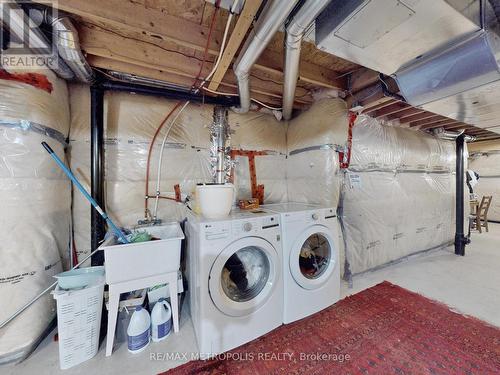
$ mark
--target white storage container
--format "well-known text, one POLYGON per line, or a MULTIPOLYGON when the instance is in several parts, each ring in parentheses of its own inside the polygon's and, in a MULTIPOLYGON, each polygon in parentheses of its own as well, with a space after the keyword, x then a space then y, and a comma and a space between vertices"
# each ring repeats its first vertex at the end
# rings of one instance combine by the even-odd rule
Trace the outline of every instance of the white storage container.
POLYGON ((230 213, 234 198, 234 185, 230 184, 225 184, 221 185, 217 184, 212 184, 208 185, 198 185, 196 188, 196 194, 199 207, 203 216, 210 219, 214 219, 226 217, 230 213))
POLYGON ((106 283, 111 284, 148 277, 176 271, 180 268, 180 257, 181 241, 185 238, 178 222, 157 226, 143 227, 139 228, 148 232, 154 237, 159 239, 146 242, 114 245, 115 238, 113 237, 104 242, 100 248, 104 250, 106 279, 106 283))
POLYGON ((61 369, 68 369, 89 359, 97 354, 99 343, 99 337, 105 277, 100 277, 92 284, 80 290, 64 290, 58 287, 52 292, 57 302, 57 314, 59 345, 59 356, 61 369))

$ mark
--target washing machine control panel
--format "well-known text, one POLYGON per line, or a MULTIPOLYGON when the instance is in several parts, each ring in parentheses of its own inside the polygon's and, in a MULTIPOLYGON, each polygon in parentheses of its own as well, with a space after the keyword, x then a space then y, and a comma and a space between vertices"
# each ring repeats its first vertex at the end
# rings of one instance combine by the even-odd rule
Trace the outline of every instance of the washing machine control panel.
POLYGON ((203 224, 203 232, 206 240, 216 240, 228 238, 230 236, 236 236, 257 235, 264 230, 274 228, 274 229, 279 228, 280 224, 279 214, 275 215, 262 217, 248 218, 230 221, 217 222, 207 223, 203 224))
POLYGON ((216 223, 208 223, 203 225, 204 232, 206 240, 214 240, 227 238, 231 233, 231 222, 218 222, 220 223, 214 222, 216 223))

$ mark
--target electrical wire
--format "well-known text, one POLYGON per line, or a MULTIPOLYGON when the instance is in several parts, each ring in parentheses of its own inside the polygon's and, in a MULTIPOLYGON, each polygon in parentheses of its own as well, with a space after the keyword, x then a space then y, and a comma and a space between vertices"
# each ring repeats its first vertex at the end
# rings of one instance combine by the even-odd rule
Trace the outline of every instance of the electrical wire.
MULTIPOLYGON (((171 122, 163 138, 158 163, 158 167, 156 185, 156 195, 153 219, 157 220, 158 212, 158 205, 160 197, 161 181, 161 172, 163 160, 163 153, 166 143, 171 131, 180 115, 189 104, 191 102, 187 101, 179 111, 175 117, 171 122)), ((233 16, 235 7, 240 0, 234 0, 230 10, 231 10, 225 26, 220 50, 216 60, 210 72, 196 88, 195 93, 198 93, 200 90, 213 75, 219 66, 226 43, 227 37, 233 16)), ((207 42, 205 46, 204 56, 197 75, 193 83, 193 87, 199 81, 208 52, 208 48, 209 48, 216 17, 219 6, 220 0, 217 0, 215 4, 216 9, 212 17, 210 25, 210 29, 208 33, 207 42)), ((146 202, 148 201, 149 189, 146 193, 146 202)), ((149 166, 148 168, 148 178, 149 176, 149 166)), ((149 212, 147 208, 145 212, 149 212)))

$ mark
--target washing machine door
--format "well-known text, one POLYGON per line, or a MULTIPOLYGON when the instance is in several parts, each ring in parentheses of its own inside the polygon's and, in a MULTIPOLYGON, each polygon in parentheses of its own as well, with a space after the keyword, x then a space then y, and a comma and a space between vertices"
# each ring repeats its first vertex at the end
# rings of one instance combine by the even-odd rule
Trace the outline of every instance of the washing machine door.
POLYGON ((300 234, 294 243, 290 252, 289 265, 291 273, 295 281, 303 288, 311 290, 318 288, 325 284, 331 276, 338 261, 338 252, 335 246, 331 233, 326 226, 318 225, 313 225, 300 234))
POLYGON ((245 237, 234 242, 225 248, 216 259, 211 269, 209 279, 209 291, 212 301, 222 313, 232 316, 242 316, 250 314, 260 308, 272 295, 279 281, 279 256, 275 248, 266 240, 256 237, 245 237))

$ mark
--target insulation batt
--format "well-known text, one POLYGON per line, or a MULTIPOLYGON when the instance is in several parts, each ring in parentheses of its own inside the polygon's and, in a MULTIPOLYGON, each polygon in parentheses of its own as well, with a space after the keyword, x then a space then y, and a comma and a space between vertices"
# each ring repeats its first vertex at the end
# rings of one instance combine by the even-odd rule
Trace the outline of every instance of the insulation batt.
MULTIPOLYGON (((54 281, 53 276, 63 270, 61 255, 64 259, 64 268, 69 267, 68 256, 71 199, 70 192, 70 183, 40 144, 43 140, 50 144, 59 157, 64 158, 64 145, 60 142, 67 136, 69 129, 69 109, 66 83, 48 70, 30 72, 46 78, 52 87, 49 91, 18 81, 0 80, 0 200, 2 204, 0 219, 0 251, 2 258, 0 265, 0 300, 4 301, 0 313, 0 321, 5 320, 54 281), (58 140, 52 137, 58 133, 58 140)), ((46 294, 0 331, 0 363, 22 360, 33 350, 41 336, 55 316, 55 306, 51 294, 46 294)), ((21 75, 28 73, 22 69, 21 75)))
MULTIPOLYGON (((133 227, 144 217, 144 196, 146 165, 149 144, 155 131, 167 114, 177 102, 155 97, 112 92, 106 92, 105 97, 105 154, 106 192, 105 203, 108 213, 120 226, 133 227)), ((161 184, 162 195, 173 193, 174 185, 179 183, 183 194, 191 194, 197 183, 212 181, 210 162, 210 143, 209 128, 213 115, 213 106, 191 103, 180 115, 171 131, 164 151, 161 184)), ((271 203, 286 201, 285 163, 286 159, 286 125, 268 114, 253 112, 242 115, 229 112, 229 121, 231 132, 231 148, 236 149, 267 151, 269 155, 256 157, 256 168, 258 183, 265 185, 265 201, 271 203)), ((70 137, 72 170, 88 189, 90 181, 90 94, 88 86, 73 83, 70 87, 71 117, 71 132, 70 137)), ((74 234, 79 258, 90 251, 90 205, 75 191, 73 204, 74 234)), ((247 157, 237 157, 235 173, 236 198, 241 199, 250 197, 250 180, 247 157)), ((159 218, 165 221, 180 220, 185 214, 183 205, 161 198, 158 211, 159 218)), ((149 195, 155 195, 158 159, 161 145, 168 123, 158 137, 152 152, 149 187, 149 195)), ((149 204, 151 211, 154 206, 154 197, 149 204)))
MULTIPOLYGON (((474 193, 478 195, 479 199, 486 195, 493 197, 491 203, 488 214, 488 220, 500 221, 500 148, 498 151, 492 150, 485 152, 472 154, 469 160, 469 169, 478 173, 480 177, 478 183, 474 188, 474 193)), ((467 189, 464 191, 468 192, 470 190, 467 189)))
POLYGON ((341 148, 346 144, 348 121, 346 103, 340 99, 323 99, 314 103, 310 109, 290 121, 287 136, 288 157, 287 162, 287 184, 289 201, 318 204, 331 207, 337 207, 340 193, 341 176, 339 170, 339 158, 336 150, 341 148))
POLYGON ((345 240, 346 264, 345 277, 366 271, 417 252, 447 245, 454 240, 455 204, 455 146, 453 142, 442 140, 424 133, 402 128, 387 126, 368 116, 359 116, 353 129, 353 146, 350 165, 345 174, 341 204, 345 240))

